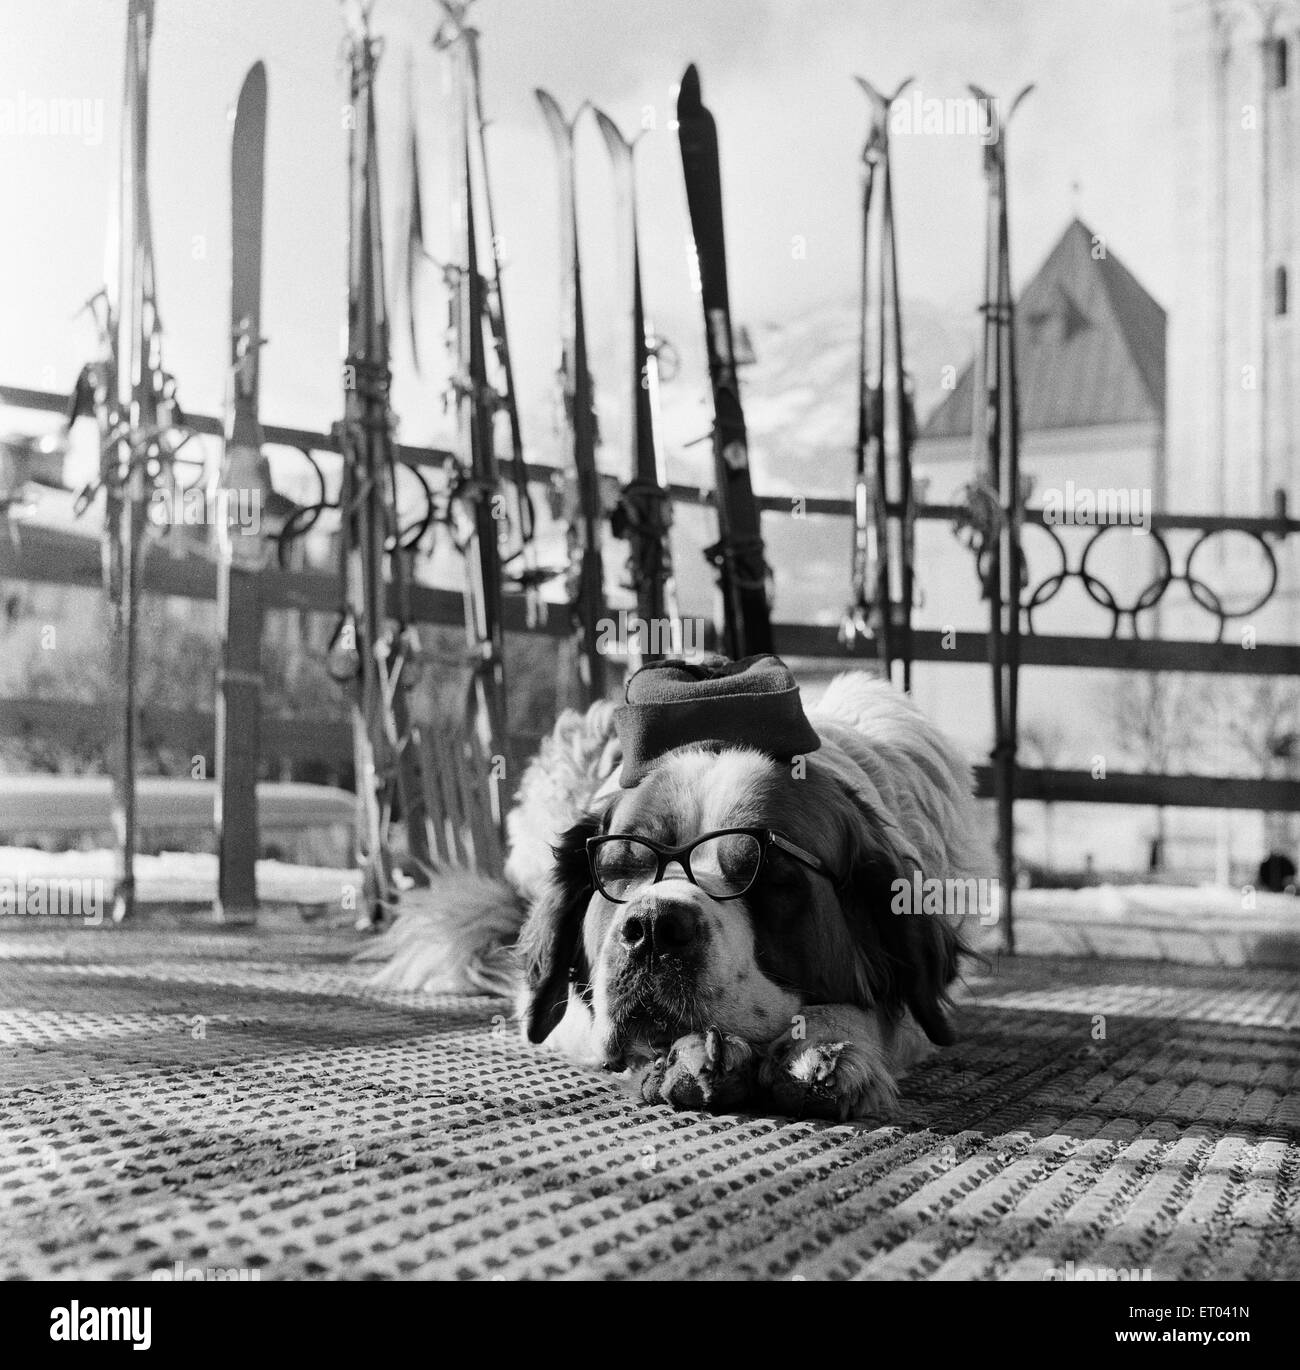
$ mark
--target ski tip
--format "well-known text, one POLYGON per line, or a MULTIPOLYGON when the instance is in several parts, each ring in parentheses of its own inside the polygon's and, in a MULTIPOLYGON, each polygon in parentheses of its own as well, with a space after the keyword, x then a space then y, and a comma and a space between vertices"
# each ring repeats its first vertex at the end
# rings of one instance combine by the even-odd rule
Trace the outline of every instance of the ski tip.
POLYGON ((1008 121, 1015 112, 1024 99, 1032 93, 1036 87, 1035 83, 1028 83, 1013 100, 1008 116, 1008 121))
POLYGON ((626 139, 613 119, 602 110, 593 104, 589 104, 611 157, 616 160, 631 153, 635 139, 631 140, 626 139))
POLYGON ((883 94, 870 82, 866 78, 855 75, 852 79, 857 83, 871 101, 884 109, 890 108, 908 87, 913 84, 916 78, 911 76, 903 80, 890 95, 883 94))
POLYGON ((678 98, 678 106, 679 110, 685 107, 698 107, 702 102, 700 79, 697 66, 693 62, 686 69, 681 79, 678 98))
POLYGON ((857 83, 872 103, 883 106, 888 103, 885 99, 877 90, 872 83, 862 76, 855 75, 852 79, 857 83))
POLYGON ((568 130, 568 123, 558 102, 548 91, 542 88, 535 88, 534 94, 549 124, 558 129, 568 130))
POLYGON ((249 68, 242 83, 235 107, 229 111, 229 116, 238 123, 241 119, 251 119, 264 123, 267 98, 267 81, 264 63, 259 60, 249 68))

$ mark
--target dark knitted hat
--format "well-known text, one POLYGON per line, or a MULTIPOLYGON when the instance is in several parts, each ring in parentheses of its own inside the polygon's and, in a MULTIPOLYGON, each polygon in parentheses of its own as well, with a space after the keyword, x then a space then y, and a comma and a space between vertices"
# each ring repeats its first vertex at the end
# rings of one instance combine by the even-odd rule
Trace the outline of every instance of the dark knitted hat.
POLYGON ((713 742, 751 747, 783 762, 817 749, 821 741, 804 714, 798 687, 789 669, 778 657, 768 654, 732 661, 717 655, 695 663, 673 658, 647 664, 627 681, 625 703, 616 711, 615 724, 623 750, 621 786, 628 789, 639 783, 658 759, 672 749, 692 743, 713 742))

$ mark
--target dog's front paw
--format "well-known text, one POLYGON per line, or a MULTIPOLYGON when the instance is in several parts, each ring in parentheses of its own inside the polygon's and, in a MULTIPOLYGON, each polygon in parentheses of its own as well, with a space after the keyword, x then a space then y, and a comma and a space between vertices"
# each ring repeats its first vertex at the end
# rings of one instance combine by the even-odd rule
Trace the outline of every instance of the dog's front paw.
POLYGON ((690 1033, 676 1040, 666 1055, 656 1059, 641 1080, 641 1097, 647 1103, 666 1103, 678 1110, 701 1110, 717 1113, 733 1110, 743 1105, 754 1093, 757 1062, 752 1045, 740 1038, 711 1028, 702 1033, 690 1033))
POLYGON ((872 1045, 849 1039, 799 1037, 787 1032, 772 1045, 759 1070, 760 1085, 769 1093, 777 1110, 793 1117, 816 1116, 842 1121, 873 1115, 888 1116, 897 1104, 897 1088, 882 1054, 872 1045))

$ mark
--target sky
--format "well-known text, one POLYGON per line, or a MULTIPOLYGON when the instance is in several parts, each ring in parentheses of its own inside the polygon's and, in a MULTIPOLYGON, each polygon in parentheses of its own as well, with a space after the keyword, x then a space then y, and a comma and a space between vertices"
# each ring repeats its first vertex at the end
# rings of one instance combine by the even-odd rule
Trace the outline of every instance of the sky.
MULTIPOLYGON (((720 131, 733 309, 741 322, 787 322, 839 302, 851 309, 856 289, 858 161, 867 113, 854 73, 886 89, 912 74, 920 100, 961 97, 969 80, 1007 96, 1032 80, 1037 88, 1016 117, 1009 144, 1014 268, 1020 282, 1032 274, 1075 212, 1092 225, 1158 298, 1168 302, 1173 209, 1171 0, 655 0, 478 0, 493 189, 507 260, 507 302, 530 447, 544 456, 558 337, 558 202, 554 159, 532 90, 543 85, 570 111, 586 98, 600 105, 628 131, 646 128, 637 152, 647 308, 683 352, 683 384, 703 394, 701 328, 691 282, 685 201, 671 116, 673 92, 687 61, 696 62, 720 131)), ((262 418, 325 429, 340 413, 339 369, 345 262, 346 152, 340 6, 327 0, 158 0, 153 60, 151 177, 165 357, 187 409, 216 413, 226 385, 229 110, 249 63, 266 60, 270 86, 262 418)), ((0 220, 0 381, 64 391, 95 343, 77 308, 101 284, 109 187, 115 172, 126 0, 0 0, 0 165, 8 200, 0 220), (11 113, 27 101, 82 100, 103 119, 76 136, 15 131, 11 113)), ((903 293, 960 317, 973 317, 982 274, 984 192, 979 142, 967 132, 896 135, 895 169, 903 293)), ((405 68, 411 63, 425 174, 424 207, 434 254, 447 251, 448 97, 444 60, 429 45, 439 12, 432 0, 376 0, 372 25, 385 40, 379 91, 384 198, 393 248, 405 68)), ((593 365, 600 386, 625 301, 610 248, 615 206, 607 159, 593 122, 579 133, 580 205, 593 365)), ((443 303, 434 289, 420 305, 425 372, 418 376, 399 343, 393 392, 403 441, 446 442, 451 432, 441 408, 443 303)), ((696 435, 688 416, 668 436, 670 452, 696 435)))

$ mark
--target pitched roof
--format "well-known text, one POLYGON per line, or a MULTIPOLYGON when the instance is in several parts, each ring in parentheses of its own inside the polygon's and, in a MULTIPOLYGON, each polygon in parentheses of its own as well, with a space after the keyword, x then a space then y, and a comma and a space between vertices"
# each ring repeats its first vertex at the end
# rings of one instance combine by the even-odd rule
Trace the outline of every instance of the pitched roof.
MULTIPOLYGON (((1165 405, 1165 311, 1112 253, 1094 256, 1094 242, 1104 242, 1076 217, 1017 301, 1016 319, 1018 375, 1022 431, 1032 431, 1163 419, 1165 405)), ((972 424, 972 390, 975 361, 964 369, 956 386, 931 413, 922 427, 922 438, 969 437, 972 424)))

